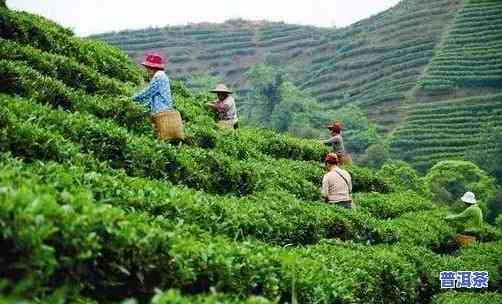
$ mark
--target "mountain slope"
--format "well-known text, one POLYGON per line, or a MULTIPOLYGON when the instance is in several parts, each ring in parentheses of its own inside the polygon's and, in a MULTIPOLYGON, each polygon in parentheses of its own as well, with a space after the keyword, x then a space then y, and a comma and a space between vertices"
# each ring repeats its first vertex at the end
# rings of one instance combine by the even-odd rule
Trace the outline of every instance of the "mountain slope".
POLYGON ((268 63, 286 68, 297 84, 309 92, 327 108, 337 108, 346 104, 357 104, 363 107, 384 130, 391 130, 399 121, 400 105, 412 88, 433 55, 433 51, 458 6, 457 1, 435 0, 431 1, 404 1, 392 9, 343 29, 337 30, 291 25, 281 23, 230 21, 224 24, 201 24, 185 27, 169 27, 138 31, 129 31, 93 36, 119 47, 137 60, 149 49, 157 49, 165 52, 170 60, 172 76, 185 79, 196 73, 207 72, 220 76, 244 93, 249 88, 245 73, 250 66, 259 63, 268 63))
MULTIPOLYGON (((478 1, 470 0, 464 2, 456 17, 451 29, 447 34, 417 87, 414 98, 410 98, 410 115, 402 126, 396 130, 391 141, 391 146, 394 154, 414 163, 422 169, 426 169, 439 159, 452 158, 464 158, 477 150, 480 138, 486 130, 502 126, 502 56, 502 37, 500 33, 502 26, 502 3, 498 1, 478 1)), ((483 147, 483 153, 489 154, 490 150, 483 147)))
POLYGON ((279 23, 251 22, 236 20, 221 24, 199 24, 186 27, 172 27, 102 34, 95 37, 120 47, 136 60, 146 51, 153 48, 166 53, 171 62, 171 75, 183 79, 204 72, 220 76, 245 94, 249 87, 245 72, 254 64, 265 63, 284 68, 297 85, 314 96, 324 109, 339 109, 352 104, 359 105, 389 138, 392 156, 410 161, 421 169, 427 169, 438 160, 446 158, 464 158, 465 153, 476 147, 484 129, 500 125, 499 108, 496 102, 488 108, 471 106, 471 102, 498 100, 502 71, 500 21, 502 7, 499 1, 443 0, 422 1, 404 0, 391 9, 342 29, 323 29, 279 23))

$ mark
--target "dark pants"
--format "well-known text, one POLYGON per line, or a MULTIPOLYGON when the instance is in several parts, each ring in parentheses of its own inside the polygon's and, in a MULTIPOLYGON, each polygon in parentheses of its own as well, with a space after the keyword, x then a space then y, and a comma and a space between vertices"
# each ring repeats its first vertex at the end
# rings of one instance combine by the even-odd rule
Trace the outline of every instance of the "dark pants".
POLYGON ((352 210, 352 202, 350 201, 344 201, 342 202, 336 202, 332 203, 333 205, 341 207, 347 209, 352 210))

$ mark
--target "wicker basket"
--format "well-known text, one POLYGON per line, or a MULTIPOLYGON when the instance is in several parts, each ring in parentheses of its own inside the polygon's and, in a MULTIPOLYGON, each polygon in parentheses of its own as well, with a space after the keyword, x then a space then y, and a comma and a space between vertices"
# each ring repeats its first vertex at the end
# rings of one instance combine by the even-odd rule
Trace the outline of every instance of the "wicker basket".
POLYGON ((183 129, 183 125, 180 113, 177 111, 169 111, 165 112, 162 112, 152 115, 151 119, 154 126, 155 131, 159 139, 166 140, 181 140, 184 138, 183 129))
POLYGON ((460 234, 455 237, 455 239, 456 241, 460 247, 464 247, 476 242, 477 238, 474 236, 460 234))
POLYGON ((352 159, 350 154, 346 153, 340 153, 340 152, 336 154, 339 157, 340 161, 340 165, 347 166, 353 165, 352 164, 352 159))

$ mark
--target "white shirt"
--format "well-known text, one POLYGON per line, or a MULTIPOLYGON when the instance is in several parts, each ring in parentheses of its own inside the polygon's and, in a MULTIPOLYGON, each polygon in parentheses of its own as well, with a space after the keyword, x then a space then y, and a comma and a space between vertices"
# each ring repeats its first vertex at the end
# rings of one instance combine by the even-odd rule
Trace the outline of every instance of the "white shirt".
POLYGON ((335 166, 328 173, 324 175, 322 185, 322 196, 328 199, 329 202, 335 203, 340 202, 351 201, 352 183, 350 174, 347 171, 335 166), (346 183, 342 176, 343 176, 347 181, 346 183))

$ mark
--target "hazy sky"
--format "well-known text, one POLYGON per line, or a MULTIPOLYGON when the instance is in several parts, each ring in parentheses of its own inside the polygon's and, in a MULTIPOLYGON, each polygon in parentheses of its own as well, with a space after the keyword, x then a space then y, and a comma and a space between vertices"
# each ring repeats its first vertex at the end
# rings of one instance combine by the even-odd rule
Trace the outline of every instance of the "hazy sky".
POLYGON ((24 10, 36 13, 54 20, 65 26, 73 29, 79 35, 85 35, 115 30, 144 28, 151 26, 182 25, 191 22, 222 22, 228 19, 241 17, 245 19, 258 20, 284 21, 288 23, 295 23, 322 26, 345 26, 394 6, 400 0, 245 0, 153 0, 149 1, 125 0, 6 0, 9 8, 24 10))

